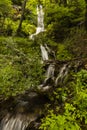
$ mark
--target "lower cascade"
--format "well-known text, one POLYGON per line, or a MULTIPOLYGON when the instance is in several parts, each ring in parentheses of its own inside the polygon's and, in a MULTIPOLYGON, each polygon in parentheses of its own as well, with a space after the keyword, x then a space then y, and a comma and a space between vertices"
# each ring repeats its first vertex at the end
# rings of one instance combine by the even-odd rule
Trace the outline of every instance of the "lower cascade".
POLYGON ((0 103, 1 107, 0 105, 1 110, 0 114, 1 119, 0 120, 0 130, 38 130, 41 123, 41 120, 44 116, 45 110, 44 112, 45 106, 45 105, 50 103, 50 100, 47 95, 52 89, 59 86, 61 82, 62 84, 64 80, 68 74, 74 63, 74 61, 72 65, 71 66, 69 62, 67 63, 55 60, 56 59, 50 59, 48 58, 50 54, 47 48, 50 48, 46 45, 41 45, 40 47, 41 51, 42 59, 44 63, 46 68, 45 77, 42 83, 38 86, 37 87, 37 91, 33 90, 35 89, 30 89, 26 91, 25 92, 25 93, 14 98, 10 99, 6 100, 8 101, 2 101, 4 102, 0 103), (1 105, 2 104, 4 105, 1 105))
MULTIPOLYGON (((10 117, 10 115, 8 115, 2 120, 1 124, 1 128, 0 129, 5 130, 25 130, 27 127, 29 123, 30 122, 23 119, 25 118, 21 115, 17 115, 16 117, 10 117)), ((31 120, 32 120, 32 119, 31 118, 31 120)))
POLYGON ((35 93, 37 92, 32 91, 32 93, 30 89, 30 91, 26 93, 20 97, 16 97, 20 99, 12 99, 12 101, 9 101, 2 104, 5 104, 6 103, 6 106, 7 108, 1 109, 1 113, 3 113, 2 115, 3 117, 0 123, 0 130, 37 130, 40 124, 40 120, 43 116, 44 106, 48 101, 47 97, 41 94, 42 95, 35 93), (12 108, 9 108, 8 107, 10 103, 11 102, 15 102, 14 106, 9 106, 12 108), (10 110, 11 109, 13 110, 10 110))
POLYGON ((69 69, 67 65, 68 64, 64 64, 62 68, 60 70, 58 76, 55 81, 55 85, 57 86, 60 81, 61 83, 66 75, 67 77, 68 72, 68 68, 69 69))
MULTIPOLYGON (((3 109, 3 107, 1 108, 2 118, 0 124, 0 130, 38 130, 38 128, 40 125, 40 121, 44 114, 44 108, 45 104, 49 103, 49 98, 44 93, 48 92, 54 85, 54 87, 58 85, 59 79, 61 79, 61 83, 63 79, 68 73, 68 65, 66 64, 63 65, 61 69, 57 68, 57 63, 55 61, 48 58, 49 56, 50 55, 48 50, 50 50, 48 46, 46 45, 41 45, 40 47, 41 51, 42 59, 45 64, 46 64, 47 68, 45 74, 45 78, 41 85, 37 86, 37 88, 39 91, 39 93, 33 90, 30 90, 26 92, 21 96, 17 97, 16 99, 12 99, 11 102, 13 102, 14 105, 10 104, 9 100, 8 103, 6 101, 6 108, 3 109), (56 74, 56 70, 59 69, 58 72, 57 76, 56 74), (10 106, 10 107, 7 106, 11 105, 10 106), (48 63, 45 63, 46 62, 48 63)), ((3 104, 5 104, 4 102, 3 104)))

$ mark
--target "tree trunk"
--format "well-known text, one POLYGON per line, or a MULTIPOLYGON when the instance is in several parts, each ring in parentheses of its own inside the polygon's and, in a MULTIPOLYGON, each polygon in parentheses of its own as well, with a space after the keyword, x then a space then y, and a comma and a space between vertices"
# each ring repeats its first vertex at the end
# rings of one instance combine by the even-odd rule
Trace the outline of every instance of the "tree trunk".
POLYGON ((24 16, 25 9, 27 0, 24 0, 23 4, 22 5, 22 9, 21 16, 18 28, 17 27, 17 31, 16 34, 19 35, 21 31, 22 25, 23 20, 24 16))
POLYGON ((86 32, 87 32, 87 0, 85 0, 86 7, 85 8, 85 26, 84 24, 86 32))
POLYGON ((63 0, 63 3, 66 8, 67 5, 67 0, 63 0))
POLYGON ((60 1, 56 0, 55 1, 55 3, 58 3, 60 1))
POLYGON ((59 6, 60 5, 64 5, 65 8, 67 5, 67 0, 60 0, 59 6))

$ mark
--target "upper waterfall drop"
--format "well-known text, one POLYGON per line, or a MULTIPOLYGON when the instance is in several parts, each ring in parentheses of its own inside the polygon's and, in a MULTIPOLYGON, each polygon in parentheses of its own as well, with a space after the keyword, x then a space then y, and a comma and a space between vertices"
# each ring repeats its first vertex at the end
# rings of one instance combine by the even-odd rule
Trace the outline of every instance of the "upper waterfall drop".
POLYGON ((37 34, 44 31, 44 14, 43 9, 41 4, 39 7, 37 5, 37 16, 38 14, 37 25, 36 34, 37 34))
POLYGON ((35 33, 30 36, 31 37, 29 38, 33 40, 35 35, 39 34, 40 32, 44 32, 44 14, 43 10, 42 5, 37 5, 37 24, 36 33, 35 33))

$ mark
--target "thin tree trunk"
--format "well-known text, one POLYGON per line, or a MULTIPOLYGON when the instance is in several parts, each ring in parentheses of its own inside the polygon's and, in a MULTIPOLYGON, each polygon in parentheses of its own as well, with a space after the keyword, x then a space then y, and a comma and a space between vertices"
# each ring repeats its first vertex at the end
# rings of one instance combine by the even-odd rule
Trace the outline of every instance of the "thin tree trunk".
POLYGON ((55 3, 58 3, 58 0, 55 0, 55 3))
POLYGON ((18 28, 17 27, 17 31, 16 34, 19 35, 21 31, 22 25, 23 20, 24 16, 25 9, 27 0, 24 0, 23 4, 22 5, 22 9, 21 16, 18 28))
POLYGON ((66 8, 67 5, 67 0, 64 0, 63 3, 66 8))
POLYGON ((60 0, 59 6, 60 4, 60 6, 63 5, 66 7, 67 5, 67 0, 60 0))

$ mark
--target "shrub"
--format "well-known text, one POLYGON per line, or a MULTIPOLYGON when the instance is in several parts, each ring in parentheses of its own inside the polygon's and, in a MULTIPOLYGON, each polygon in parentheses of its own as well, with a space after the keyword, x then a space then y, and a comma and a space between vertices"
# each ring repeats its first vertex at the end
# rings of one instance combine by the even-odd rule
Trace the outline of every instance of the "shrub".
MULTIPOLYGON (((48 110, 48 113, 46 117, 42 119, 42 123, 40 127, 40 129, 45 130, 86 130, 87 128, 87 114, 86 110, 87 106, 87 70, 83 70, 83 69, 73 76, 73 80, 69 81, 68 84, 67 84, 61 88, 56 88, 55 95, 55 100, 52 101, 56 102, 53 104, 55 105, 53 110, 49 112, 48 110), (63 96, 65 96, 65 100, 61 99, 61 104, 60 105, 58 100, 60 97, 60 95, 63 99, 63 96), (60 89, 62 90, 58 91, 56 91, 60 89)), ((54 95, 51 95, 51 99, 53 96, 54 95)), ((51 109, 50 107, 49 109, 51 109)))
POLYGON ((33 88, 37 89, 37 85, 39 85, 43 78, 42 74, 43 72, 42 65, 40 61, 40 55, 38 46, 34 46, 34 44, 27 39, 19 38, 6 38, 2 37, 0 40, 1 44, 0 49, 1 50, 0 57, 0 89, 0 93, 3 97, 4 98, 8 98, 10 96, 15 96, 15 95, 23 92, 31 87, 35 87, 33 88))

